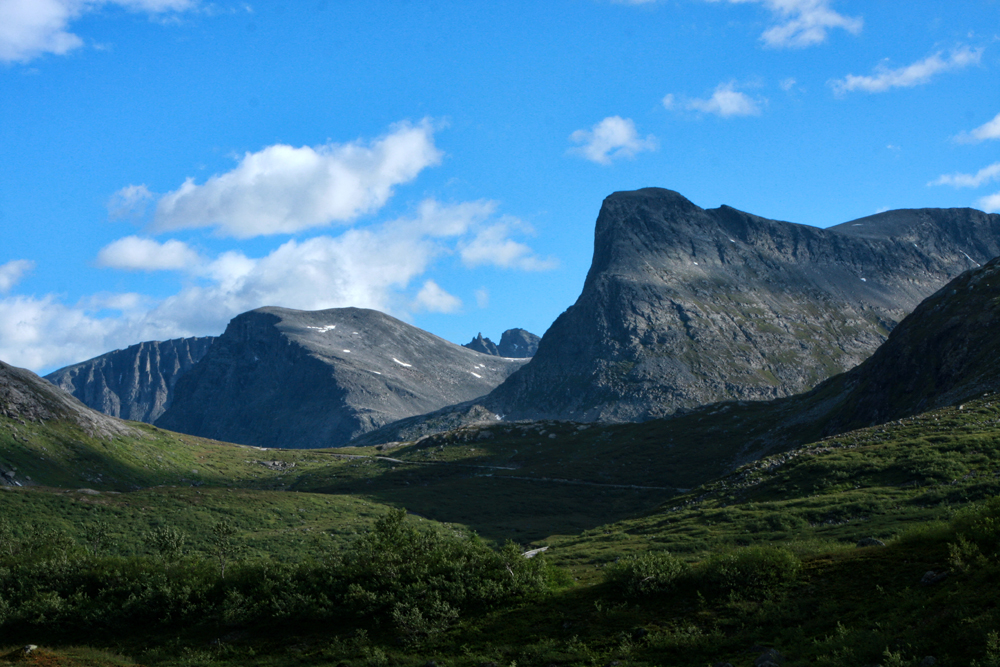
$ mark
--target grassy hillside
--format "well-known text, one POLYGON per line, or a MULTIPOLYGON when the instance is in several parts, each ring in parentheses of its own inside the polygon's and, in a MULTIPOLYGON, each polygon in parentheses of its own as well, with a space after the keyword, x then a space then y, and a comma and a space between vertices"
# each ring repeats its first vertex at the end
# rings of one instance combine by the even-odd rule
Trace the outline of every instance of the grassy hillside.
MULTIPOLYGON (((131 571, 195 581, 192 616, 83 633, 60 615, 97 594, 75 583, 77 594, 35 599, 38 615, 0 626, 9 649, 28 643, 43 644, 38 664, 289 665, 513 665, 710 665, 721 662, 747 667, 769 648, 781 653, 787 665, 917 665, 930 655, 941 665, 1000 665, 1000 615, 994 593, 1000 577, 1000 504, 989 499, 1000 495, 1000 396, 992 395, 958 406, 827 439, 752 463, 682 494, 668 487, 697 473, 693 467, 671 474, 673 450, 663 423, 606 428, 547 423, 459 431, 399 447, 329 452, 259 451, 143 429, 141 441, 90 442, 74 434, 43 441, 39 425, 17 425, 21 438, 0 450, 6 462, 39 450, 74 490, 82 478, 97 493, 51 488, 14 488, 0 493, 0 509, 13 544, 43 543, 57 549, 39 560, 64 568, 119 572, 123 588, 131 571), (554 567, 544 594, 495 606, 471 607, 433 632, 408 636, 398 621, 336 612, 356 603, 329 582, 388 505, 404 506, 417 514, 478 528, 484 536, 550 546, 543 557, 554 567), (333 606, 310 612, 307 604, 284 618, 233 612, 233 600, 259 590, 260 581, 285 581, 268 595, 272 606, 299 589, 329 592, 333 606), (232 523, 241 548, 224 580, 219 580, 212 536, 221 519, 232 523), (164 565, 154 534, 169 526, 185 534, 187 555, 164 565), (115 462, 119 445, 134 457, 99 470, 100 452, 115 462), (864 538, 878 538, 888 546, 856 547, 864 538), (928 572, 948 575, 933 584, 921 583, 928 572)), ((19 567, 18 557, 0 548, 0 580, 19 567)), ((440 532, 437 522, 410 517, 408 526, 440 532)), ((0 602, 27 594, 7 581, 0 602)), ((42 480, 46 467, 38 462, 24 472, 42 480)), ((45 573, 49 587, 70 585, 45 573)), ((440 534, 461 535, 459 525, 440 534)))

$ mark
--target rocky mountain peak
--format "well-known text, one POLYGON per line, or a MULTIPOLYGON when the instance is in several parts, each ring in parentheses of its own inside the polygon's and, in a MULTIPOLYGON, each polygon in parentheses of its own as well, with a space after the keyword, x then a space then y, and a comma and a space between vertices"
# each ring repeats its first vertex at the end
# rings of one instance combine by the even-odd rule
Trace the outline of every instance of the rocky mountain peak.
POLYGON ((883 342, 891 329, 923 299, 964 270, 983 264, 1000 253, 1000 216, 967 209, 924 209, 892 211, 825 229, 764 218, 726 206, 706 211, 670 189, 649 188, 612 194, 605 200, 597 220, 593 263, 578 301, 560 316, 545 335, 531 363, 495 390, 483 405, 510 417, 624 421, 664 416, 678 409, 728 399, 770 399, 802 392, 864 360, 883 342))

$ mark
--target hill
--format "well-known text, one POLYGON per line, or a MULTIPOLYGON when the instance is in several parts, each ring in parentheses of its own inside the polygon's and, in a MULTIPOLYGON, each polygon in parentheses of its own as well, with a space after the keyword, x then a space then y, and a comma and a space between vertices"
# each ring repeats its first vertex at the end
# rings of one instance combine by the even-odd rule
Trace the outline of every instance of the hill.
POLYGON ((178 381, 172 406, 155 423, 163 428, 226 441, 267 447, 306 448, 340 446, 357 436, 398 419, 427 412, 486 394, 525 362, 484 356, 376 311, 352 308, 308 312, 279 308, 261 308, 235 317, 199 363, 178 381))

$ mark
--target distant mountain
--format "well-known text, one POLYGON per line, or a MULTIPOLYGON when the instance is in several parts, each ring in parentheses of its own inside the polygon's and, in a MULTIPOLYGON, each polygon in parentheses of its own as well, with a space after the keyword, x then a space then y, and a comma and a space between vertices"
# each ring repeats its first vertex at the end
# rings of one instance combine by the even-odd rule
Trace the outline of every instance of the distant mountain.
POLYGON ((90 360, 60 369, 44 377, 52 383, 70 393, 90 407, 108 415, 124 419, 153 423, 171 404, 176 381, 205 355, 215 339, 214 337, 197 337, 155 342, 145 342, 99 356, 90 360))
POLYGON ((199 363, 177 381, 173 403, 155 423, 160 427, 185 433, 256 446, 302 448, 340 446, 356 436, 397 420, 485 395, 526 362, 519 360, 492 358, 454 344, 374 310, 347 308, 310 312, 271 307, 251 311, 235 317, 199 363))
POLYGON ((673 191, 651 188, 608 196, 597 219, 594 258, 579 299, 546 331, 532 360, 486 397, 421 417, 410 418, 365 437, 365 442, 409 439, 495 414, 507 419, 556 419, 611 422, 642 421, 725 400, 767 400, 801 393, 865 360, 908 312, 949 280, 1000 255, 1000 216, 969 209, 920 209, 891 211, 824 229, 760 218, 725 206, 705 211, 673 191))
POLYGON ((462 346, 485 354, 510 358, 531 358, 537 350, 540 337, 523 329, 516 328, 505 331, 502 335, 499 346, 495 344, 488 338, 484 338, 481 333, 469 343, 462 346))

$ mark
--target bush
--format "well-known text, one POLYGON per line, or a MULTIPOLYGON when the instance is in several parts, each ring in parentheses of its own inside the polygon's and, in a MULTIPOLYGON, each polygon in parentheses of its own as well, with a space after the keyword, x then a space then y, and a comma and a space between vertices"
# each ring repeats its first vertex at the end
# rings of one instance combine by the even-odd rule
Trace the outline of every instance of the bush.
POLYGON ((962 570, 998 563, 1000 559, 1000 497, 994 497, 982 503, 971 506, 958 512, 952 520, 951 525, 955 533, 955 539, 949 546, 952 565, 962 570))
POLYGON ((689 566, 679 558, 665 551, 628 556, 607 567, 604 572, 605 581, 610 583, 626 596, 631 597, 645 596, 670 591, 689 570, 689 566))
POLYGON ((771 597, 778 587, 795 580, 801 567, 801 561, 789 550, 776 547, 755 547, 742 548, 728 553, 712 555, 700 564, 696 573, 697 578, 712 592, 727 593, 734 596, 755 599, 763 599, 771 597))
POLYGON ((536 595, 548 590, 548 568, 542 556, 525 559, 516 544, 508 543, 498 551, 493 550, 474 535, 454 534, 431 530, 421 530, 405 521, 405 510, 395 510, 375 522, 373 530, 362 537, 334 565, 334 572, 346 587, 343 597, 353 611, 393 623, 405 638, 414 641, 450 627, 463 611, 475 608, 491 608, 503 603, 536 595))

